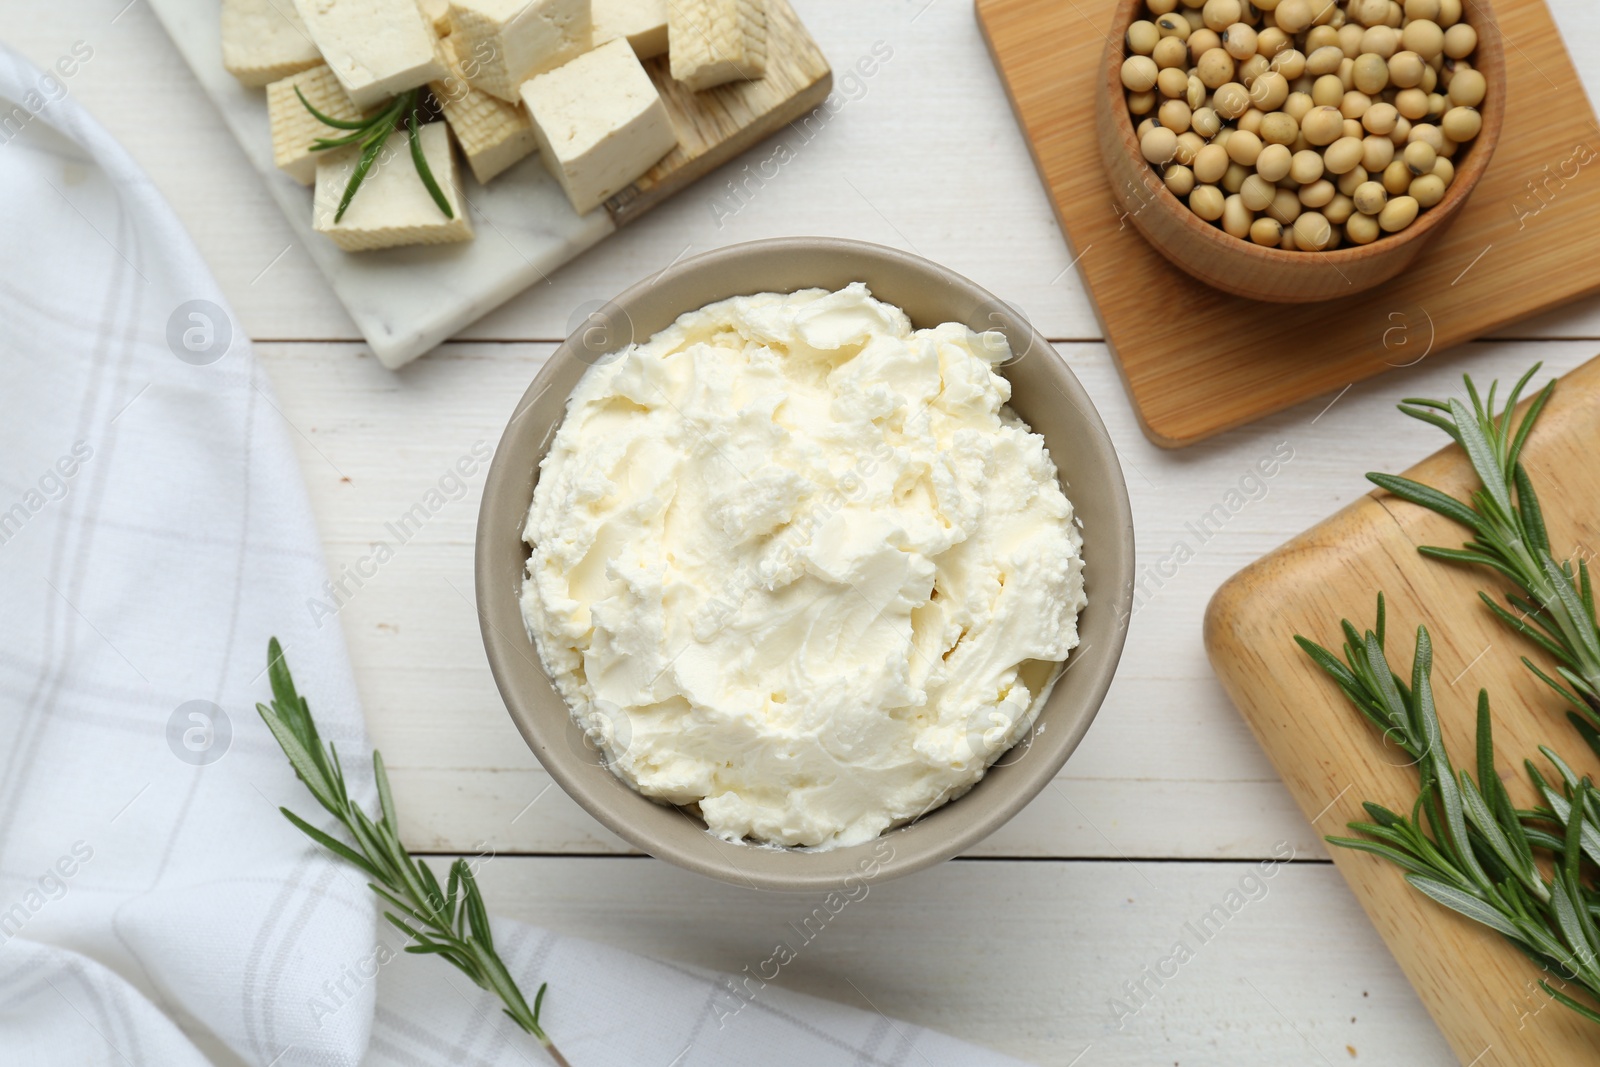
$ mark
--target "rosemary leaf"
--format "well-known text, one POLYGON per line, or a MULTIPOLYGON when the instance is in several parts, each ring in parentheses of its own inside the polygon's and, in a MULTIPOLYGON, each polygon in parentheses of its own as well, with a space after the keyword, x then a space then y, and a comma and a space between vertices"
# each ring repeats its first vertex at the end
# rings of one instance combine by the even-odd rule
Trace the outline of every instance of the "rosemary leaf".
POLYGON ((1405 879, 1417 889, 1437 902, 1512 939, 1520 939, 1520 932, 1497 911, 1476 898, 1451 886, 1420 874, 1408 874, 1405 879))
POLYGON ((420 90, 412 89, 398 96, 381 111, 360 120, 344 120, 336 119, 315 108, 296 86, 296 94, 307 111, 320 122, 334 129, 350 131, 345 137, 317 137, 310 145, 311 151, 327 151, 359 144, 362 148, 360 158, 347 183, 335 214, 335 222, 341 221, 349 206, 380 154, 390 135, 403 125, 408 127, 411 157, 419 178, 436 204, 447 218, 455 218, 454 213, 431 171, 421 147, 420 136, 421 121, 420 90))
POLYGON ((1370 481, 1396 496, 1444 515, 1471 531, 1474 539, 1461 549, 1425 547, 1419 551, 1433 558, 1488 568, 1510 580, 1518 590, 1505 598, 1520 615, 1485 598, 1500 621, 1561 660, 1566 685, 1555 681, 1545 672, 1529 666, 1591 724, 1600 727, 1600 628, 1596 621, 1595 600, 1584 561, 1574 567, 1553 559, 1544 513, 1522 459, 1524 448, 1557 383, 1551 381, 1535 393, 1519 420, 1514 408, 1541 365, 1536 363, 1512 386, 1503 408, 1495 409, 1495 385, 1484 399, 1469 376, 1463 378, 1470 403, 1409 398, 1399 406, 1403 413, 1440 428, 1463 447, 1481 485, 1465 502, 1410 479, 1381 473, 1368 473, 1370 481))
POLYGON ((296 85, 295 92, 301 103, 313 117, 325 125, 335 129, 356 130, 364 130, 370 121, 366 119, 356 120, 343 120, 334 118, 315 108, 306 98, 300 88, 296 85))
POLYGON ((355 844, 353 848, 284 808, 283 815, 312 841, 368 876, 370 890, 392 909, 382 915, 411 941, 407 951, 437 955, 449 961, 480 987, 499 996, 509 1017, 540 1043, 557 1067, 570 1067, 540 1024, 539 1014, 545 988, 542 984, 532 1009, 495 950, 487 912, 470 866, 460 858, 451 866, 445 891, 427 864, 410 856, 401 845, 395 806, 381 755, 374 751, 373 768, 379 799, 379 818, 375 821, 350 799, 336 747, 322 742, 307 701, 297 692, 279 643, 274 637, 268 645, 269 679, 273 697, 271 705, 257 704, 258 711, 311 795, 341 824, 355 844))
POLYGON ((414 165, 420 178, 433 200, 447 218, 454 219, 454 212, 436 181, 427 162, 420 140, 420 113, 414 106, 410 113, 409 132, 410 148, 414 165))

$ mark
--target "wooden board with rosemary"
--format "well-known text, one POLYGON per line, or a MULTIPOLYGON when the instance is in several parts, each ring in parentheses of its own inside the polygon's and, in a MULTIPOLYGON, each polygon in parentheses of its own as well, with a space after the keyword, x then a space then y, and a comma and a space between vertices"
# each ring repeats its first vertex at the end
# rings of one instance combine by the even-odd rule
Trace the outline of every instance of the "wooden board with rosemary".
POLYGON ((1397 279, 1365 294, 1313 304, 1264 304, 1214 291, 1168 263, 1120 215, 1101 165, 1094 121, 1095 82, 1116 0, 976 0, 979 21, 1030 151, 1147 437, 1166 448, 1187 445, 1493 331, 1600 288, 1600 258, 1579 254, 1573 237, 1600 227, 1600 182, 1590 180, 1588 164, 1600 157, 1595 115, 1544 0, 1497 0, 1494 6, 1505 45, 1507 100, 1504 130, 1493 161, 1454 224, 1397 279))
MULTIPOLYGON (((1389 660, 1405 675, 1417 624, 1426 624, 1434 643, 1434 684, 1444 745, 1457 768, 1473 769, 1476 699, 1481 687, 1492 697, 1498 773, 1519 809, 1539 804, 1521 765, 1528 756, 1549 773, 1538 746, 1550 745, 1582 774, 1600 774, 1600 767, 1565 716, 1563 701, 1523 666, 1523 655, 1550 669, 1550 658, 1498 622, 1476 596, 1481 588, 1499 598, 1510 586, 1484 569, 1426 559, 1417 552, 1418 545, 1459 546, 1467 539, 1463 528, 1435 513, 1387 494, 1374 492, 1241 572, 1218 591, 1206 615, 1206 644, 1214 669, 1306 815, 1323 835, 1347 835, 1346 823, 1365 819, 1363 800, 1408 814, 1418 789, 1411 758, 1365 719, 1291 640, 1298 633, 1337 650, 1342 617, 1363 630, 1373 625, 1375 592, 1388 597, 1389 660)), ((1332 849, 1336 864, 1464 1065, 1554 1067, 1600 1060, 1600 1027, 1561 1007, 1539 988, 1540 970, 1501 936, 1434 903, 1408 885, 1397 866, 1366 853, 1332 849)), ((1600 468, 1591 461, 1600 445, 1600 358, 1565 376, 1529 440, 1522 459, 1539 493, 1556 559, 1590 560, 1600 543, 1600 468)), ((1405 473, 1463 500, 1478 483, 1462 451, 1453 445, 1405 473)))

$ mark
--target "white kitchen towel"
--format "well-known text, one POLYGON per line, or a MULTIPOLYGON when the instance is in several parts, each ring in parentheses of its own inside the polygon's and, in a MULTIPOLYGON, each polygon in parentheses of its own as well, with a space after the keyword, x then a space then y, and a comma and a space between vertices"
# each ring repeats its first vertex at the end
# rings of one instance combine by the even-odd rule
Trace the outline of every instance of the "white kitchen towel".
MULTIPOLYGON (((543 1064, 544 1054, 501 1015, 495 1002, 438 959, 403 954, 356 873, 318 853, 278 815, 280 803, 309 814, 316 809, 252 709, 268 690, 263 672, 267 636, 278 634, 326 737, 340 745, 362 798, 373 799, 356 692, 338 626, 312 627, 302 605, 326 573, 284 421, 239 325, 175 217, 130 157, 67 96, 58 71, 39 71, 0 45, 0 1065, 126 1065, 543 1064)), ((881 1064, 1000 1065, 1016 1061, 886 1017, 780 991, 732 992, 732 980, 511 922, 495 923, 504 956, 527 991, 550 982, 545 1021, 574 1067, 881 1064)))

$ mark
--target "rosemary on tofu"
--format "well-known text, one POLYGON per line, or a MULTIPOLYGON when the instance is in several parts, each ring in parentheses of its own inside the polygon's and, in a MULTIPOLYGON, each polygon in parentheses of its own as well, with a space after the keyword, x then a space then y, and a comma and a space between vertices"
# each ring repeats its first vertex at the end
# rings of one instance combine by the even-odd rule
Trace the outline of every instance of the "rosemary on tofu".
POLYGON ((486 909, 472 869, 465 859, 457 859, 449 868, 446 884, 442 887, 426 862, 413 858, 401 844, 394 805, 381 754, 374 750, 373 765, 380 809, 376 822, 349 797, 336 747, 321 740, 307 701, 297 691, 278 641, 273 637, 268 646, 268 670, 272 694, 272 705, 257 704, 257 709, 298 776, 321 806, 343 826, 355 843, 353 847, 314 826, 286 808, 279 809, 290 822, 319 845, 366 874, 370 888, 388 907, 383 916, 408 937, 407 952, 441 956, 503 1002, 505 1013, 524 1031, 537 1039, 558 1067, 570 1067, 540 1024, 540 1012, 547 985, 541 984, 530 1007, 496 950, 486 909))
POLYGON ((411 89, 399 95, 384 109, 360 121, 336 119, 315 108, 296 85, 295 91, 302 104, 317 120, 330 127, 349 132, 342 136, 314 139, 311 151, 327 151, 357 144, 361 145, 361 155, 344 191, 334 221, 340 221, 393 131, 404 125, 408 130, 411 157, 419 177, 435 203, 447 218, 454 218, 453 210, 434 177, 428 164, 420 141, 421 115, 419 89, 411 89))

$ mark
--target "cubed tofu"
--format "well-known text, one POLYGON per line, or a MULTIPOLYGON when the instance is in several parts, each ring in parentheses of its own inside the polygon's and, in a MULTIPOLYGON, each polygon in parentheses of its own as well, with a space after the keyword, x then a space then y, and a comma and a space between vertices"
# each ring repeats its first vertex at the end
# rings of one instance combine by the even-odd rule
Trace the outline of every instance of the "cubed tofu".
POLYGON ((473 86, 508 102, 518 102, 522 82, 560 66, 590 49, 593 41, 589 0, 450 0, 450 35, 455 38, 462 69, 473 86))
POLYGON ((221 0, 220 19, 224 67, 244 85, 259 87, 322 63, 322 58, 292 0, 221 0))
POLYGON ((418 5, 436 35, 442 37, 449 34, 449 0, 418 0, 418 5))
POLYGON ((267 87, 267 99, 275 165, 303 185, 310 185, 315 179, 319 160, 327 153, 313 151, 311 145, 316 138, 346 136, 350 131, 327 126, 309 112, 296 94, 297 87, 311 105, 332 118, 343 120, 357 120, 363 117, 328 66, 320 64, 312 68, 274 82, 267 87))
POLYGON ((620 37, 626 38, 642 60, 668 53, 668 0, 592 0, 592 16, 595 46, 620 37))
POLYGON ((757 79, 765 75, 767 47, 767 20, 764 0, 671 0, 668 17, 671 76, 696 92, 733 81, 757 79))
POLYGON ((437 100, 476 179, 483 184, 538 149, 531 121, 522 105, 509 103, 471 86, 461 71, 453 37, 445 37, 439 43, 441 54, 451 71, 444 79, 430 83, 430 89, 437 100))
POLYGON ((443 76, 445 72, 434 51, 435 35, 416 0, 294 0, 315 45, 357 107, 368 108, 385 99, 443 76))
POLYGON ((522 89, 544 162, 580 214, 586 213, 634 181, 677 145, 677 138, 659 93, 626 39, 615 39, 525 84, 522 89))
POLYGON ((313 220, 316 231, 328 235, 342 250, 358 252, 405 245, 438 244, 470 240, 474 234, 465 209, 448 129, 443 122, 425 124, 420 132, 424 155, 436 181, 452 209, 455 218, 447 218, 429 194, 415 168, 404 129, 392 134, 379 160, 368 173, 341 220, 335 221, 338 205, 360 157, 355 153, 342 153, 339 157, 318 162, 313 220))

